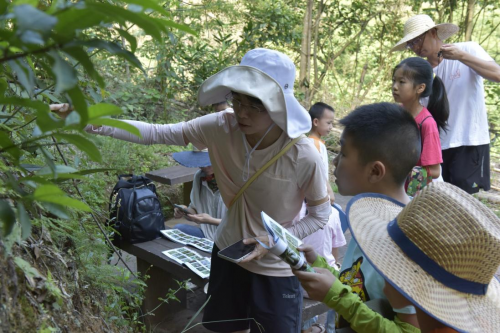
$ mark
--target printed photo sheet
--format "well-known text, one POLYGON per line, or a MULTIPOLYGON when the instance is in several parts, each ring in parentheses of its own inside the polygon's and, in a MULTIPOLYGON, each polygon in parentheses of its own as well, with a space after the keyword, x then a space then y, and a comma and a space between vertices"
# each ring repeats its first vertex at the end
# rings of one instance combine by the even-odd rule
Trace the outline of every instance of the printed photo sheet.
POLYGON ((214 242, 206 238, 200 238, 189 235, 177 229, 170 229, 166 230, 161 230, 161 233, 167 238, 177 243, 184 245, 189 245, 195 247, 204 252, 211 253, 214 245, 214 242))
POLYGON ((185 265, 195 273, 204 279, 208 278, 210 274, 210 258, 203 257, 194 251, 186 247, 181 248, 173 249, 161 252, 168 257, 181 265, 185 265))

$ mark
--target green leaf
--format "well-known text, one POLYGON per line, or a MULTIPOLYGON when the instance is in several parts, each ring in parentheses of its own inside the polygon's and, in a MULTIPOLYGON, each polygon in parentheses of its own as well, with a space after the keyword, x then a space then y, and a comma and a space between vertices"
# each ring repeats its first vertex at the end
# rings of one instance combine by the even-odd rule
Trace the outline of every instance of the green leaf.
POLYGON ((89 122, 90 122, 96 118, 99 118, 107 116, 119 115, 123 113, 122 109, 117 106, 112 104, 101 103, 93 105, 88 108, 89 118, 89 122))
POLYGON ((46 104, 40 101, 30 99, 15 97, 0 97, 0 105, 8 105, 23 106, 29 108, 31 108, 44 111, 49 111, 49 106, 46 104))
POLYGON ((152 18, 152 19, 157 25, 161 26, 163 31, 169 31, 165 28, 168 27, 173 28, 196 36, 199 34, 194 30, 186 25, 174 22, 175 21, 161 19, 159 18, 152 18))
POLYGON ((66 134, 58 133, 53 135, 54 137, 65 140, 74 145, 78 148, 84 152, 94 161, 101 162, 101 155, 98 149, 93 142, 87 139, 80 135, 76 134, 66 134))
POLYGON ((3 234, 4 238, 10 234, 15 223, 15 214, 13 210, 8 202, 4 200, 0 200, 0 219, 2 222, 3 234))
POLYGON ((93 64, 90 59, 86 51, 81 47, 69 47, 61 49, 70 56, 74 59, 80 63, 85 69, 90 77, 94 79, 99 85, 99 87, 103 88, 105 87, 105 83, 103 79, 100 75, 95 69, 93 64))
POLYGON ((12 70, 17 76, 17 78, 21 84, 31 96, 32 90, 33 92, 35 78, 33 72, 29 66, 24 59, 18 59, 14 60, 11 60, 7 62, 12 70))
POLYGON ((168 17, 172 15, 161 6, 155 2, 150 0, 121 0, 126 3, 138 5, 144 8, 148 9, 152 9, 168 17))
POLYGON ((46 53, 51 56, 54 61, 52 69, 53 72, 56 76, 56 82, 55 91, 58 92, 66 91, 76 86, 78 82, 77 74, 75 69, 60 56, 54 49, 46 53))
POLYGON ((4 78, 0 78, 0 96, 4 96, 6 90, 8 86, 7 82, 4 78))
MULTIPOLYGON (((56 165, 56 169, 57 173, 70 173, 77 172, 78 170, 68 166, 64 165, 56 165)), ((48 175, 52 175, 52 169, 47 166, 45 166, 37 171, 36 174, 36 175, 41 176, 48 175)))
POLYGON ((134 53, 136 50, 137 46, 137 42, 136 38, 126 31, 126 30, 115 28, 116 32, 117 30, 119 34, 129 42, 131 48, 131 52, 134 53))
POLYGON ((12 5, 17 6, 22 4, 26 4, 30 5, 34 7, 37 7, 39 1, 37 0, 13 0, 12 3, 12 5))
POLYGON ((16 256, 15 255, 14 260, 15 264, 22 270, 26 278, 30 281, 30 285, 35 285, 34 281, 32 280, 35 278, 42 278, 42 276, 38 270, 30 265, 30 264, 20 257, 16 256))
POLYGON ((28 214, 23 204, 22 203, 18 203, 17 207, 18 219, 21 225, 22 234, 21 235, 22 240, 26 239, 30 236, 31 232, 31 222, 28 214))
POLYGON ((98 39, 94 39, 87 41, 75 41, 68 43, 67 47, 84 46, 100 49, 103 49, 107 51, 112 54, 120 56, 131 63, 134 66, 138 68, 145 73, 141 63, 134 54, 123 48, 118 44, 98 39))
POLYGON ((102 3, 86 3, 87 7, 110 17, 114 17, 115 19, 123 24, 128 21, 135 24, 146 32, 146 34, 150 35, 157 40, 161 40, 161 30, 158 29, 157 25, 151 22, 151 17, 148 16, 141 13, 134 13, 126 9, 117 6, 113 6, 108 4, 102 3))
POLYGON ((84 126, 89 123, 88 122, 88 110, 84 95, 83 94, 78 86, 77 86, 67 91, 67 93, 70 98, 75 110, 80 116, 80 123, 83 127, 84 126))
POLYGON ((17 25, 20 31, 24 31, 29 30, 39 31, 45 33, 49 33, 54 26, 57 22, 57 18, 47 14, 27 4, 16 6, 14 8, 13 13, 17 20, 17 25))
POLYGON ((49 111, 44 110, 42 111, 38 111, 37 114, 36 124, 37 124, 41 131, 46 132, 61 128, 64 126, 65 122, 64 120, 56 118, 56 117, 53 113, 49 111))
POLYGON ((117 128, 122 129, 141 138, 142 138, 142 135, 141 135, 139 130, 134 126, 128 123, 119 120, 107 118, 98 118, 93 120, 92 119, 92 124, 95 125, 100 125, 109 126, 117 128))
POLYGON ((22 151, 17 147, 15 146, 13 141, 12 141, 7 133, 3 131, 0 131, 0 146, 9 154, 13 157, 15 164, 17 164, 19 160, 22 155, 22 151))
POLYGON ((103 172, 114 171, 117 169, 111 168, 98 168, 96 169, 90 169, 80 170, 75 174, 84 175, 96 173, 103 172))
POLYGON ((66 207, 57 204, 46 202, 41 204, 44 209, 58 217, 58 218, 67 220, 70 218, 69 213, 66 207))
POLYGON ((54 32, 67 38, 74 36, 77 31, 96 26, 105 21, 110 22, 111 20, 101 13, 88 8, 82 7, 77 8, 73 7, 59 13, 57 17, 58 17, 58 22, 54 28, 54 32))
POLYGON ((61 189, 54 185, 42 185, 35 190, 33 197, 34 200, 52 203, 68 207, 74 208, 78 210, 86 211, 90 212, 91 211, 90 207, 86 204, 78 200, 68 197, 61 189))

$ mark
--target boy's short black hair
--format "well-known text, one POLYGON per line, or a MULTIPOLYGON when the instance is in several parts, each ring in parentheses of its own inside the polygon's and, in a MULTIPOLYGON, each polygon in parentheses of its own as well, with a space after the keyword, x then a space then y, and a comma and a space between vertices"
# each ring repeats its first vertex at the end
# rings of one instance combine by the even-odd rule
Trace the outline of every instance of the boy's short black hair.
POLYGON ((315 119, 321 119, 321 118, 323 115, 325 109, 335 112, 333 108, 329 105, 325 103, 321 102, 317 102, 310 108, 309 113, 311 117, 311 121, 313 121, 315 119))
POLYGON ((339 121, 345 127, 344 134, 350 138, 353 145, 358 151, 361 162, 365 164, 374 161, 382 161, 391 174, 397 184, 402 184, 412 169, 418 162, 421 152, 420 133, 416 123, 413 117, 399 105, 390 103, 377 103, 358 107, 347 116, 339 121))

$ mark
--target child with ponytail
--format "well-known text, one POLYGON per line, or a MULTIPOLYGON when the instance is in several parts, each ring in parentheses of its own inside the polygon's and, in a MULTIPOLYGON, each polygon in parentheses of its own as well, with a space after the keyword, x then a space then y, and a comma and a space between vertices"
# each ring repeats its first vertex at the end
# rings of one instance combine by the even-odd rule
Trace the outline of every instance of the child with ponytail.
POLYGON ((434 75, 431 65, 424 59, 417 57, 411 57, 404 60, 395 67, 393 74, 392 92, 395 101, 401 104, 414 118, 420 130, 421 138, 421 157, 409 178, 407 190, 409 195, 414 195, 422 188, 434 179, 439 178, 441 173, 442 154, 439 133, 446 130, 449 113, 449 106, 445 88, 440 78, 434 75), (422 99, 427 97, 429 98, 427 107, 423 106, 422 99))

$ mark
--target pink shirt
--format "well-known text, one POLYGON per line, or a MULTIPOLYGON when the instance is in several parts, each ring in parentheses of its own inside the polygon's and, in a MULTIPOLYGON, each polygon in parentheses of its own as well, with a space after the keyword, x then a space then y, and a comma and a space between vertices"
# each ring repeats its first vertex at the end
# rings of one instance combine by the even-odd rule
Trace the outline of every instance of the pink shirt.
POLYGON ((420 123, 424 122, 421 127, 422 146, 422 150, 420 158, 416 166, 426 166, 439 164, 443 162, 442 157, 442 153, 438 127, 436 122, 427 108, 424 107, 420 113, 415 118, 416 123, 420 126, 420 123))
POLYGON ((332 211, 328 222, 322 230, 321 229, 303 239, 303 242, 312 246, 317 253, 325 258, 327 262, 330 266, 335 267, 336 260, 332 254, 332 248, 338 248, 344 246, 346 242, 341 226, 339 215, 338 211, 332 207, 332 211))

